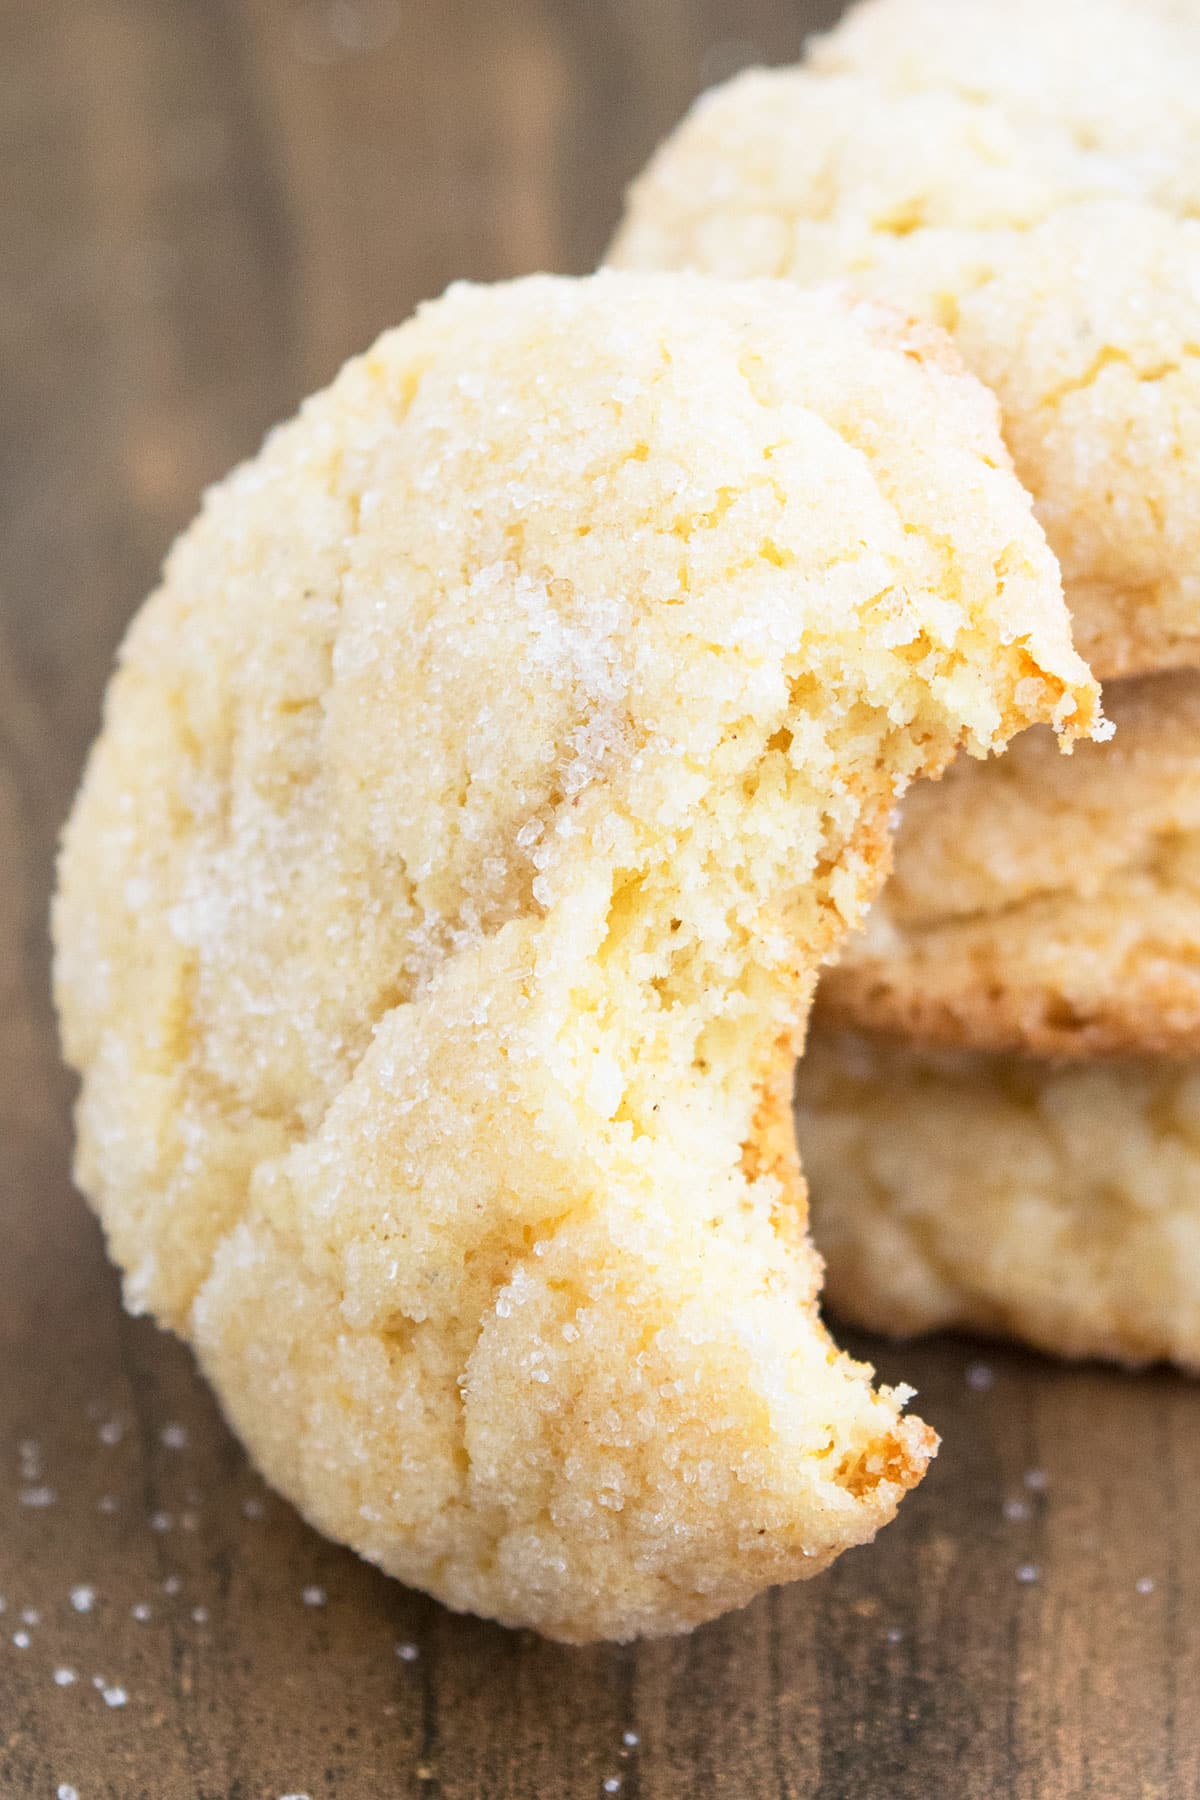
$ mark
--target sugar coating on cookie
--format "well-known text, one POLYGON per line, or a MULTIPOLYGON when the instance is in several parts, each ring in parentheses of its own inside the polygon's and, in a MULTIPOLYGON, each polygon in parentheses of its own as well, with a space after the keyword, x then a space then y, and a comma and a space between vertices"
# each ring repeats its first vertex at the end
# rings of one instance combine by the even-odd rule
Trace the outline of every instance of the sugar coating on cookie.
POLYGON ((798 1072, 798 1137, 811 1192, 813 1236, 826 1264, 826 1295, 838 1318, 901 1337, 955 1326, 1018 1337, 1053 1355, 1106 1358, 1132 1366, 1165 1359, 1200 1373, 1200 1062, 1149 1058, 1067 1065, 970 1053, 919 1052, 860 1036, 815 1033, 798 1072))
POLYGON ((883 1525, 933 1454, 934 1435, 823 1332, 790 1116, 791 1073, 818 964, 861 917, 885 873, 890 812, 912 778, 940 770, 961 741, 980 755, 1038 719, 1071 734, 1097 727, 1097 689, 1073 649, 1055 564, 1003 452, 992 397, 962 370, 945 340, 878 307, 788 287, 607 274, 452 291, 358 360, 210 496, 129 634, 64 848, 55 918, 57 993, 68 1057, 81 1073, 78 1172, 102 1219, 130 1301, 187 1335, 260 1468, 319 1527, 450 1604, 575 1640, 681 1630, 827 1562, 883 1525))
POLYGON ((1060 757, 1052 736, 1041 730, 1024 735, 1002 760, 957 763, 938 786, 916 788, 905 804, 892 876, 861 933, 848 941, 840 962, 822 978, 816 1013, 825 1024, 879 1032, 911 1042, 1077 1058, 1114 1053, 1200 1055, 1200 677, 1181 671, 1107 687, 1107 711, 1117 730, 1111 743, 1082 745, 1071 759, 1060 757))
POLYGON ((611 259, 623 267, 700 269, 727 276, 788 276, 808 283, 837 276, 948 327, 969 365, 1001 398, 1006 439, 1061 564, 1079 646, 1101 677, 1200 664, 1200 336, 1200 13, 1192 5, 1100 0, 867 0, 794 69, 749 72, 703 97, 636 184, 611 259))

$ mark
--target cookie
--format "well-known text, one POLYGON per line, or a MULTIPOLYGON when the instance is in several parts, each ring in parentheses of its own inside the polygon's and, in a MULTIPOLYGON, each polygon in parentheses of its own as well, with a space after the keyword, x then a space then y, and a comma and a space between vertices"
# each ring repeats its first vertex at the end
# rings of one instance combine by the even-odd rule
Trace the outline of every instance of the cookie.
POLYGON ((611 261, 627 268, 699 269, 726 276, 786 276, 808 284, 836 276, 948 327, 968 364, 1001 398, 1006 440, 1061 563, 1078 646, 1103 678, 1200 663, 1200 333, 1200 104, 1200 14, 1193 6, 1098 0, 871 0, 813 46, 800 68, 751 72, 704 96, 633 188, 611 261))
POLYGON ((811 1191, 813 1235, 826 1261, 827 1299, 839 1317, 901 1337, 953 1326, 1015 1336, 1058 1356, 1107 1358, 1131 1366, 1165 1359, 1200 1372, 1200 1062, 1151 1058, 1063 1065, 974 1053, 918 1052, 855 1036, 816 1032, 798 1071, 798 1136, 811 1191))
POLYGON ((1061 757, 1050 733, 1031 731, 1002 759, 986 764, 963 760, 936 786, 916 788, 905 804, 891 880, 860 933, 821 982, 817 1013, 831 1027, 862 1029, 918 1043, 1075 1058, 1119 1054, 1200 1055, 1200 676, 1177 672, 1110 685, 1105 700, 1117 733, 1111 743, 1082 745, 1071 758, 1061 757))
POLYGON ((862 914, 886 872, 889 815, 911 779, 1045 719, 1069 734, 1097 727, 1097 689, 1073 649, 1055 565, 1002 449, 993 401, 938 336, 881 309, 791 287, 610 274, 454 291, 367 352, 211 496, 129 634, 61 858, 55 982, 68 1058, 81 1073, 78 1169, 125 1275, 126 1299, 189 1337, 234 1426, 268 1478, 321 1529, 447 1603, 572 1641, 682 1630, 826 1563, 885 1524, 934 1451, 934 1435, 825 1335, 790 1120, 791 1073, 818 965, 862 914))

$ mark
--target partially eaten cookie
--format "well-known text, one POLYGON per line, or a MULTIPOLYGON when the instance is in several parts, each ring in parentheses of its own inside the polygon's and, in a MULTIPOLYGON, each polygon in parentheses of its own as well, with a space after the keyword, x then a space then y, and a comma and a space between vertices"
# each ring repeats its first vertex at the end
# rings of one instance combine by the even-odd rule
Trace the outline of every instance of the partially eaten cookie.
POLYGON ((573 1640, 684 1630, 871 1537, 925 1470, 935 1437, 826 1336, 790 1119, 791 1078, 818 967, 862 915, 886 873, 892 809, 915 776, 937 774, 961 744, 981 756, 1036 720, 1074 736, 1097 725, 1097 691, 1071 643, 1056 567, 1000 443, 995 404, 934 332, 836 294, 687 277, 606 275, 452 291, 358 360, 212 494, 129 633, 63 851, 55 919, 57 995, 68 1057, 81 1074, 78 1171, 124 1273, 127 1299, 187 1336, 261 1470, 322 1529, 450 1604, 573 1640))

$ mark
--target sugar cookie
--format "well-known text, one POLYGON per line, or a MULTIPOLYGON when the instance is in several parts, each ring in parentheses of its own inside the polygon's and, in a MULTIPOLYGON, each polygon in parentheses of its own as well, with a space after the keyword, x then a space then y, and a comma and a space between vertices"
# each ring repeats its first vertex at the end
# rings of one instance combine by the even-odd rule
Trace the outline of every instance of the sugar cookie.
POLYGON ((1071 758, 1061 757, 1050 733, 1030 731, 1001 759, 985 764, 963 759, 935 786, 920 786, 908 797, 896 843, 894 872, 861 933, 822 980, 817 1013, 830 1025, 875 1031, 914 1042, 1075 1058, 1116 1054, 1200 1055, 1200 676, 1177 672, 1108 686, 1105 701, 1117 733, 1111 743, 1081 745, 1071 758))
POLYGON ((725 276, 784 276, 808 283, 836 277, 950 328, 967 363, 1001 398, 1006 440, 1061 563, 1079 647, 1102 677, 1200 664, 1200 113, 1200 13, 1194 6, 1103 0, 871 0, 813 45, 802 67, 747 73, 702 97, 635 186, 611 260, 628 268, 697 269, 725 276))
POLYGON ((826 1261, 827 1297, 840 1318, 900 1336, 956 1326, 1015 1336, 1056 1355, 1105 1358, 1132 1365, 1167 1359, 1200 1373, 1200 1063, 1151 1058, 1061 1065, 973 1053, 920 1052, 858 1037, 816 1033, 799 1068, 799 1143, 811 1187, 813 1236, 826 1261))
POLYGON ((212 495, 129 634, 64 848, 56 913, 57 992, 69 1060, 82 1072, 78 1168, 125 1274, 127 1298, 187 1335, 262 1471, 322 1529, 452 1605, 575 1640, 681 1630, 826 1563, 885 1523, 933 1454, 933 1434, 825 1335, 790 1123, 791 1072, 817 966, 864 910, 885 873, 889 814, 911 778, 940 769, 961 741, 981 754, 1038 719, 1075 733, 1096 724, 1097 691, 1072 647, 1055 565, 1000 444, 994 403, 937 336, 884 310, 794 288, 612 274, 452 291, 358 360, 212 495))

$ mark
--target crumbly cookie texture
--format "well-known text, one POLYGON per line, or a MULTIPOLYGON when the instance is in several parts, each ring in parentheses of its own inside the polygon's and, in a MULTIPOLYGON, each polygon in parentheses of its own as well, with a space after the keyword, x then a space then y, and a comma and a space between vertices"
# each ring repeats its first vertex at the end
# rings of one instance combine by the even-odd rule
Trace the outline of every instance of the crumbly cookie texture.
POLYGON ((1152 1058, 1066 1065, 972 1053, 918 1052, 859 1037, 816 1032, 799 1069, 798 1135, 811 1190, 813 1235, 826 1263, 828 1300, 840 1317, 902 1337, 953 1326, 1015 1336, 1056 1355, 1107 1358, 1132 1365, 1167 1359, 1200 1373, 1200 1063, 1152 1058))
POLYGON ((992 396, 963 372, 944 340, 881 309, 789 287, 610 275, 453 291, 376 345, 211 495, 130 632, 64 846, 56 914, 57 993, 68 1057, 81 1073, 78 1169, 125 1275, 126 1297, 190 1338, 233 1423, 270 1479, 322 1529, 450 1604, 574 1641, 683 1630, 872 1536, 923 1471, 937 1440, 824 1333, 790 1120, 791 1068, 818 963, 860 917, 885 874, 890 810, 912 777, 937 772, 961 741, 980 755, 1038 719, 1085 732, 1098 720, 1097 689, 1072 648, 1055 565, 1004 454, 992 396))
POLYGON ((1112 743, 1083 745, 1070 759, 1060 757, 1051 735, 1031 731, 1001 761, 956 764, 938 786, 917 788, 907 800, 896 843, 894 872, 861 934, 849 941, 839 964, 822 978, 816 1011, 825 1024, 872 1031, 919 1043, 1078 1058, 1101 1054, 1200 1055, 1200 676, 1179 672, 1112 685, 1106 691, 1108 711, 1118 730, 1112 743))
POLYGON ((1102 678, 1200 663, 1200 341, 1196 299, 1200 287, 1200 11, 1192 5, 1099 0, 868 0, 792 69, 751 72, 704 96, 635 185, 611 260, 624 267, 698 269, 729 276, 787 276, 807 283, 837 276, 950 328, 966 361, 1000 396, 1007 441, 1060 561, 1079 646, 1102 678))

